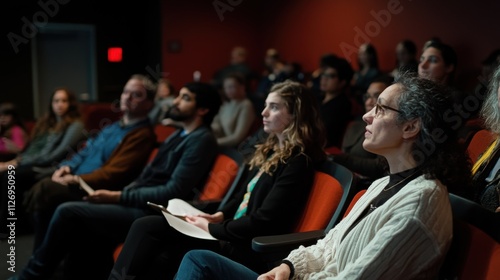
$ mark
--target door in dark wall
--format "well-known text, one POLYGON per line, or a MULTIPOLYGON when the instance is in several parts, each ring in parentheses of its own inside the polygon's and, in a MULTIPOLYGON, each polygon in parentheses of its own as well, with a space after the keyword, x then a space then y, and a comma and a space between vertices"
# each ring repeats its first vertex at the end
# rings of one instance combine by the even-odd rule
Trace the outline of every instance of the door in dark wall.
POLYGON ((73 24, 64 24, 50 23, 40 28, 33 41, 32 48, 32 71, 33 83, 34 115, 36 119, 45 113, 49 105, 50 96, 55 88, 62 86, 68 87, 76 93, 79 100, 84 101, 93 101, 97 100, 97 76, 95 48, 95 31, 93 25, 73 24))

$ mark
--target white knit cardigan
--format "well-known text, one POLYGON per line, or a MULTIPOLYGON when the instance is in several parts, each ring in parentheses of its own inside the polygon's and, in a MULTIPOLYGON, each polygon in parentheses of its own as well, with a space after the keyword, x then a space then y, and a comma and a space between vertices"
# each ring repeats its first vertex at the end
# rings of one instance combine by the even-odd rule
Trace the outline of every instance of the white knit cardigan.
POLYGON ((287 258, 294 266, 295 272, 294 279, 431 279, 435 277, 452 240, 452 213, 446 188, 438 180, 426 180, 423 175, 411 181, 385 203, 363 219, 344 237, 348 229, 358 218, 389 182, 389 176, 376 180, 354 206, 349 215, 330 231, 325 238, 319 241, 315 245, 307 247, 301 247, 291 252, 287 258))

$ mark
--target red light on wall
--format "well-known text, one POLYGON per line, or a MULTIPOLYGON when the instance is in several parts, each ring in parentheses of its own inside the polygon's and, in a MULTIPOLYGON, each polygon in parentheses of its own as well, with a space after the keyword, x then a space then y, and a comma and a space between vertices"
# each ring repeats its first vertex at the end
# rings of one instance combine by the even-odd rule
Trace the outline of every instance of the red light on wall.
POLYGON ((112 47, 108 48, 108 61, 111 62, 121 62, 122 60, 122 48, 120 47, 112 47))

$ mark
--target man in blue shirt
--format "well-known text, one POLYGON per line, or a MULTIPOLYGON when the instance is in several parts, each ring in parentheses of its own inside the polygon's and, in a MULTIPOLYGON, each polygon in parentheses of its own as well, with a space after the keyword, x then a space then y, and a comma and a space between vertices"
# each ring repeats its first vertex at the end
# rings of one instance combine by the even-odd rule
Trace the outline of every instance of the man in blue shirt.
POLYGON ((176 197, 186 199, 193 198, 193 194, 202 187, 217 155, 217 142, 209 127, 213 118, 217 113, 221 103, 220 95, 212 86, 202 83, 191 83, 182 88, 169 114, 172 119, 181 125, 181 129, 173 133, 160 147, 157 155, 136 180, 127 186, 122 191, 101 189, 86 197, 89 202, 68 202, 59 206, 52 217, 45 239, 20 275, 18 279, 48 279, 60 262, 69 252, 70 256, 65 263, 65 270, 68 279, 96 279, 107 276, 111 268, 112 249, 124 241, 130 226, 135 219, 156 213, 146 206, 147 201, 165 205, 169 200, 176 197))
POLYGON ((142 75, 133 75, 126 84, 120 97, 120 109, 123 115, 120 120, 107 126, 97 135, 92 139, 88 140, 85 147, 68 160, 61 162, 52 176, 38 181, 26 194, 24 203, 28 211, 33 213, 35 225, 35 234, 34 251, 41 244, 53 213, 58 205, 67 201, 81 200, 86 193, 79 189, 79 181, 80 177, 94 189, 121 189, 137 177, 146 164, 149 156, 156 142, 156 136, 147 116, 154 103, 155 85, 150 79, 142 75))

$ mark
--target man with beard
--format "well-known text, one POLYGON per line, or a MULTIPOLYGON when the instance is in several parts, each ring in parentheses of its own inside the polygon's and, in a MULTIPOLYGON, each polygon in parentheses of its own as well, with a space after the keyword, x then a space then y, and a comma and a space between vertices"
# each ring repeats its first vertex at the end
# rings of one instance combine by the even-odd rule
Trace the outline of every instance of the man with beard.
POLYGON ((171 198, 192 199, 197 191, 203 184, 217 155, 217 142, 210 129, 210 125, 220 106, 221 102, 219 94, 212 86, 202 83, 189 83, 182 88, 168 116, 182 126, 161 145, 156 156, 150 164, 145 167, 140 176, 121 191, 116 191, 101 189, 86 197, 87 202, 68 202, 61 205, 55 211, 42 244, 35 252, 17 279, 48 279, 53 274, 61 260, 69 253, 64 265, 65 279, 100 279, 108 276, 112 263, 112 252, 116 245, 124 241, 130 226, 135 219, 148 215, 157 214, 147 206, 147 201, 166 205, 171 198))

